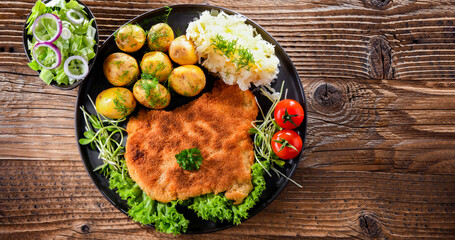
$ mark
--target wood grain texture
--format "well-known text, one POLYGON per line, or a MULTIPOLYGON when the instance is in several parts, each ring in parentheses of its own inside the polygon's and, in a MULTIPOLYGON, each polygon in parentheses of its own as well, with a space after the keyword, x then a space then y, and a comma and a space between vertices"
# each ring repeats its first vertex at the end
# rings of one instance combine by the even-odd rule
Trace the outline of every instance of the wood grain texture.
MULTIPOLYGON (((293 178, 304 187, 290 186, 266 209, 239 226, 211 234, 197 235, 181 235, 180 239, 300 239, 304 238, 373 239, 413 239, 424 238, 455 239, 455 2, 448 0, 340 0, 237 1, 226 0, 208 1, 103 1, 85 0, 98 22, 101 43, 127 20, 152 9, 179 3, 198 3, 218 5, 237 11, 261 25, 282 45, 293 61, 301 78, 307 99, 308 117, 308 136, 302 160, 293 178)), ((174 238, 135 223, 115 208, 98 192, 85 170, 79 156, 74 135, 74 107, 78 90, 62 91, 46 86, 28 66, 22 45, 22 31, 24 22, 35 0, 0 1, 0 161, 0 239, 139 239, 174 238)))

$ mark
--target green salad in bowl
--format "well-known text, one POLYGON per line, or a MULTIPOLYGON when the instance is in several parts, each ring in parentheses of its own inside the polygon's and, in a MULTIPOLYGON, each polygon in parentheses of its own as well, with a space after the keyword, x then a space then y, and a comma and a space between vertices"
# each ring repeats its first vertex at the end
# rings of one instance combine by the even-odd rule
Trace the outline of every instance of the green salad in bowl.
POLYGON ((60 0, 44 1, 38 0, 32 10, 26 21, 23 34, 24 48, 29 61, 28 66, 39 73, 39 77, 47 84, 60 89, 72 89, 79 85, 88 74, 94 62, 98 49, 99 36, 94 16, 87 7, 82 2, 74 0, 60 0))

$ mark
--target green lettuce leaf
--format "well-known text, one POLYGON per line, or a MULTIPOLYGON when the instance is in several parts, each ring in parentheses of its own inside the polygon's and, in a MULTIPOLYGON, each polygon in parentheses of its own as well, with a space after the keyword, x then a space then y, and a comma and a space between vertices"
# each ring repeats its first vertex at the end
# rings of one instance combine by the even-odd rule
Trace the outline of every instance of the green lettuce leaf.
MULTIPOLYGON (((237 225, 244 219, 248 218, 248 210, 252 208, 259 200, 261 195, 265 188, 266 184, 264 176, 264 170, 258 162, 252 165, 252 176, 253 190, 245 199, 243 203, 236 205, 222 194, 212 194, 202 195, 186 201, 172 201, 168 203, 163 203, 152 199, 144 192, 140 188, 126 173, 123 176, 121 172, 111 170, 109 178, 110 188, 115 189, 121 198, 126 201, 130 207, 128 213, 134 221, 144 224, 154 224, 156 229, 159 231, 176 235, 186 231, 188 226, 189 222, 183 215, 177 211, 177 205, 185 205, 197 213, 197 215, 203 219, 213 221, 225 221, 232 222, 237 225)), ((261 163, 268 168, 266 161, 261 163)))
MULTIPOLYGON (((83 12, 83 14, 87 14, 83 11, 84 6, 80 4, 76 1, 75 0, 71 0, 67 3, 66 4, 66 8, 68 9, 72 9, 77 10, 83 12)), ((60 1, 64 1, 66 0, 62 0, 60 1)))
MULTIPOLYGON (((266 182, 264 176, 264 170, 259 163, 255 163, 252 167, 252 177, 253 189, 251 193, 247 196, 242 204, 232 206, 233 214, 233 223, 237 225, 240 224, 242 219, 246 219, 248 216, 248 210, 252 208, 259 200, 262 193, 266 187, 266 182)), ((261 163, 267 168, 269 168, 269 163, 265 161, 261 163)))
POLYGON ((176 235, 186 231, 188 226, 189 222, 183 215, 177 211, 176 206, 182 203, 181 201, 172 201, 168 203, 164 203, 153 200, 144 192, 138 186, 130 177, 125 174, 123 175, 119 172, 111 170, 109 183, 111 189, 117 189, 116 191, 123 200, 127 200, 127 202, 130 207, 128 213, 132 218, 133 220, 143 224, 153 224, 158 231, 176 235))
POLYGON ((59 66, 56 70, 56 77, 55 75, 54 80, 59 84, 69 84, 71 83, 69 78, 64 71, 63 67, 61 66, 59 66))
POLYGON ((26 28, 28 30, 27 33, 28 35, 32 35, 32 25, 34 21, 35 21, 37 17, 45 13, 49 12, 49 10, 44 3, 41 2, 41 0, 38 0, 35 5, 32 9, 32 12, 26 23, 28 24, 26 28))
POLYGON ((196 212, 198 216, 205 220, 209 220, 215 222, 218 220, 222 221, 226 220, 230 222, 233 218, 232 201, 227 199, 223 194, 208 194, 206 195, 202 195, 194 198, 192 204, 188 205, 188 208, 196 212))
POLYGON ((128 213, 134 220, 143 224, 153 224, 158 231, 167 233, 171 233, 175 235, 186 232, 189 222, 183 215, 177 211, 176 206, 182 202, 180 201, 172 201, 168 203, 164 203, 153 200, 144 192, 143 192, 141 201, 136 203, 132 205, 128 213))
POLYGON ((54 77, 54 76, 51 70, 46 69, 42 69, 39 76, 45 83, 50 84, 50 83, 54 77))
POLYGON ((117 189, 117 192, 122 199, 124 200, 128 200, 128 204, 132 205, 136 200, 137 198, 141 196, 142 192, 142 191, 137 184, 130 177, 122 175, 121 173, 116 171, 112 171, 110 174, 109 184, 110 184, 109 188, 112 189, 117 189))
MULTIPOLYGON (((227 199, 223 193, 202 195, 185 201, 178 200, 164 203, 151 199, 145 192, 141 190, 138 184, 132 180, 128 173, 124 159, 120 170, 116 170, 111 166, 109 171, 103 171, 109 179, 109 188, 116 191, 123 200, 126 200, 129 207, 128 215, 135 221, 145 225, 149 224, 153 224, 157 231, 176 235, 187 231, 189 221, 177 209, 178 205, 185 206, 197 213, 197 215, 203 219, 213 221, 226 221, 231 222, 237 225, 243 220, 248 217, 248 212, 260 199, 262 193, 266 187, 263 165, 268 170, 270 167, 270 163, 266 161, 252 165, 252 179, 253 189, 241 204, 234 205, 232 200, 227 199)), ((90 137, 96 133, 93 132, 85 137, 90 137)))
MULTIPOLYGON (((234 205, 232 201, 227 199, 223 194, 210 194, 199 196, 194 198, 192 203, 187 206, 189 208, 196 212, 198 216, 206 220, 216 221, 216 220, 232 222, 237 225, 241 223, 242 220, 248 218, 248 210, 250 209, 259 201, 260 197, 266 186, 263 169, 259 163, 252 164, 252 179, 253 189, 251 193, 245 198, 244 202, 238 205, 234 205)), ((261 163, 267 167, 269 167, 266 161, 261 163)))
POLYGON ((32 60, 29 64, 28 62, 28 66, 33 70, 35 70, 35 71, 40 69, 40 67, 38 63, 34 60, 32 60))
MULTIPOLYGON (((32 36, 32 26, 37 17, 45 13, 52 13, 58 16, 62 21, 62 25, 70 30, 72 36, 67 40, 63 40, 61 37, 52 43, 57 46, 61 53, 62 57, 60 66, 54 69, 46 70, 38 65, 32 54, 32 60, 29 64, 30 68, 36 71, 41 71, 40 78, 49 85, 53 80, 58 84, 72 84, 75 80, 68 77, 64 71, 63 66, 66 59, 71 56, 76 55, 83 56, 88 62, 95 57, 94 46, 96 42, 95 38, 96 30, 93 26, 94 19, 88 20, 87 14, 84 10, 84 6, 73 0, 67 2, 64 0, 53 0, 45 4, 38 0, 32 9, 32 13, 27 21, 27 34, 32 36), (72 24, 67 18, 66 14, 71 8, 84 14, 84 19, 83 23, 79 25, 72 24)), ((56 32, 56 27, 54 22, 43 18, 42 24, 36 29, 36 33, 43 39, 48 39, 56 32)), ((53 65, 51 63, 55 61, 55 54, 50 50, 46 51, 41 51, 37 52, 37 58, 47 66, 53 65)), ((28 41, 28 49, 31 53, 37 43, 36 39, 33 37, 32 41, 28 41)))
POLYGON ((53 0, 49 1, 47 4, 46 2, 46 6, 51 7, 65 8, 66 1, 64 0, 53 0))

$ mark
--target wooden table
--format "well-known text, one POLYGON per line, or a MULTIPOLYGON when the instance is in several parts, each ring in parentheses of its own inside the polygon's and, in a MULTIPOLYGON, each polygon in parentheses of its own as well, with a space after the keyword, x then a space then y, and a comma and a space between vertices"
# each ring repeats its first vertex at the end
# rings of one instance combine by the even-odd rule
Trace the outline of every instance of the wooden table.
MULTIPOLYGON (((291 57, 301 78, 307 98, 308 118, 308 136, 302 161, 293 177, 303 188, 290 184, 274 202, 259 214, 240 225, 223 231, 201 235, 181 235, 181 239, 245 239, 358 238, 363 239, 428 238, 455 239, 455 2, 448 0, 376 0, 238 1, 218 0, 193 2, 223 6, 239 12, 257 22, 273 35, 291 57)), ((94 186, 84 168, 77 149, 74 127, 74 115, 77 90, 61 91, 46 85, 28 67, 22 44, 22 30, 25 19, 35 0, 0 1, 0 239, 40 238, 44 239, 67 238, 114 239, 174 238, 137 224, 111 205, 94 186)), ((152 9, 177 3, 190 3, 194 1, 150 1, 146 0, 110 1, 84 0, 97 18, 100 31, 100 44, 127 20, 152 9)))

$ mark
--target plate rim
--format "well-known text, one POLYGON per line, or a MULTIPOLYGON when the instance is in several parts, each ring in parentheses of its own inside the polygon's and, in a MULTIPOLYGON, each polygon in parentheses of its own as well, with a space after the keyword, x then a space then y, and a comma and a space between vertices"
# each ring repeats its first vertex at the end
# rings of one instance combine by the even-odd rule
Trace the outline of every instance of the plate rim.
MULTIPOLYGON (((285 50, 273 36, 261 26, 257 23, 249 18, 233 10, 220 6, 208 4, 177 4, 167 6, 159 7, 143 13, 131 19, 120 26, 117 29, 147 15, 163 11, 166 7, 173 8, 183 8, 187 7, 206 8, 205 10, 221 10, 231 15, 232 14, 239 15, 246 19, 246 23, 250 22, 254 28, 259 28, 275 42, 272 44, 279 48, 283 52, 285 59, 292 65, 292 74, 297 78, 295 79, 299 82, 297 91, 301 94, 305 116, 304 121, 300 127, 300 135, 302 138, 302 145, 303 147, 295 163, 291 168, 289 178, 293 176, 298 167, 299 164, 303 157, 307 135, 308 119, 306 98, 300 77, 296 69, 294 64, 285 50)), ((104 197, 106 199, 121 212, 125 214, 130 219, 135 223, 125 210, 123 209, 106 194, 101 188, 100 184, 95 179, 93 170, 88 168, 87 164, 82 152, 82 147, 79 143, 78 125, 79 107, 82 100, 81 94, 83 89, 87 83, 87 81, 81 81, 78 91, 75 106, 74 122, 75 124, 75 137, 78 148, 80 158, 86 171, 89 175, 91 180, 104 197)), ((277 191, 273 193, 272 197, 263 203, 264 207, 258 211, 249 214, 247 218, 240 221, 243 223, 255 216, 257 214, 261 212, 267 207, 279 196, 289 183, 289 179, 285 179, 283 184, 279 187, 277 191)), ((210 233, 227 229, 235 226, 237 226, 229 221, 229 224, 212 229, 199 232, 186 232, 181 234, 199 234, 210 233)), ((115 32, 114 32, 106 38, 101 46, 99 47, 97 55, 107 46, 106 43, 114 37, 115 32)), ((153 228, 156 230, 154 224, 148 224, 146 225, 153 228)), ((89 75, 94 73, 90 71, 89 75)))

